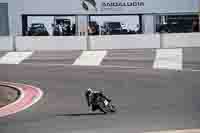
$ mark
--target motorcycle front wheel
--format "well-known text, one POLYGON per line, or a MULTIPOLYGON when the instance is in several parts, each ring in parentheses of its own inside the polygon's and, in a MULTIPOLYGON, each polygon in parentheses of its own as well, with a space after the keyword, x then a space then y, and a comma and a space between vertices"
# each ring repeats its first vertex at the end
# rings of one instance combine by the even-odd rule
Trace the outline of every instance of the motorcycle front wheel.
POLYGON ((112 112, 116 112, 117 110, 116 106, 114 105, 110 105, 110 111, 112 112))

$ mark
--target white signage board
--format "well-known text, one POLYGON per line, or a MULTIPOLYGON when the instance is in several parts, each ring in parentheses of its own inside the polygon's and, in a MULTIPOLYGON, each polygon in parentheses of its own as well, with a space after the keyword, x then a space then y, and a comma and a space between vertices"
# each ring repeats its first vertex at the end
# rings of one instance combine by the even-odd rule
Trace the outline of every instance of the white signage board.
POLYGON ((194 12, 199 12, 200 10, 200 4, 199 0, 50 0, 52 1, 46 0, 18 0, 16 1, 12 1, 12 3, 16 3, 16 6, 23 6, 23 8, 21 8, 21 12, 25 14, 129 14, 148 13, 163 13, 194 12))

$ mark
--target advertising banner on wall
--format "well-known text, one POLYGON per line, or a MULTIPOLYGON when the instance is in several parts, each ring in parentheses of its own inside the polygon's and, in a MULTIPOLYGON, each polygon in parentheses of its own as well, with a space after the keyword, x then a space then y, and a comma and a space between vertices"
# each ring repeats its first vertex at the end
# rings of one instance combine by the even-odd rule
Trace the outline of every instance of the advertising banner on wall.
POLYGON ((167 13, 186 12, 196 12, 200 11, 200 5, 198 0, 165 0, 167 1, 161 0, 80 0, 82 8, 89 13, 105 14, 106 13, 113 14, 117 13, 118 14, 124 13, 125 14, 144 13, 167 13))

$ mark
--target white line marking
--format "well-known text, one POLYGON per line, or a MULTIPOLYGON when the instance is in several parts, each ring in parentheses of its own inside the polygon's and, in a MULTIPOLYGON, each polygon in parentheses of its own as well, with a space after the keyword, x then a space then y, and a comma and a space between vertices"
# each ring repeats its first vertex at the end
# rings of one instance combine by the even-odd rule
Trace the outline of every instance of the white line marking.
POLYGON ((200 70, 194 69, 183 69, 183 71, 189 71, 196 72, 200 72, 200 70))
POLYGON ((101 64, 101 62, 106 55, 107 53, 107 51, 82 51, 84 52, 80 55, 81 56, 77 58, 73 64, 74 65, 84 65, 89 66, 87 65, 91 66, 89 65, 93 66, 97 66, 101 64))
POLYGON ((187 129, 183 130, 171 130, 163 131, 159 131, 145 132, 146 133, 200 133, 200 129, 187 129))
POLYGON ((33 53, 34 52, 8 52, 7 54, 0 58, 0 64, 19 64, 24 60, 30 57, 33 53))
POLYGON ((183 53, 182 49, 157 49, 156 52, 156 56, 153 66, 154 69, 169 69, 182 70, 183 68, 183 64, 182 59, 183 61, 182 57, 183 59, 183 53))

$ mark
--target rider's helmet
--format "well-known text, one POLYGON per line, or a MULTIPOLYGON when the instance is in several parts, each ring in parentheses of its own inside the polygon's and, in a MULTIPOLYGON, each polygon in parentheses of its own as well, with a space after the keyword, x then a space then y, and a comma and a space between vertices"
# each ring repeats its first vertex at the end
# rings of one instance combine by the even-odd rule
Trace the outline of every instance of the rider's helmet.
POLYGON ((89 89, 88 87, 87 92, 89 96, 92 92, 92 89, 90 88, 89 89))

